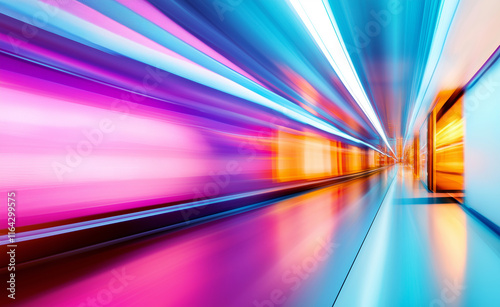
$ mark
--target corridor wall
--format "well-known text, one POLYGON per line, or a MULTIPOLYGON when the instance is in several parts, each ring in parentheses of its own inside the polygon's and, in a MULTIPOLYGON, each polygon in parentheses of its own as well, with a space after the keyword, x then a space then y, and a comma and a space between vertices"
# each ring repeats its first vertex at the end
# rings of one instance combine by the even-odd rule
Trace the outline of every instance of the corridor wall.
POLYGON ((500 62, 498 58, 500 54, 498 50, 486 65, 481 75, 471 83, 465 94, 464 114, 465 118, 465 146, 464 150, 466 205, 478 212, 496 225, 500 226, 500 127, 500 62))

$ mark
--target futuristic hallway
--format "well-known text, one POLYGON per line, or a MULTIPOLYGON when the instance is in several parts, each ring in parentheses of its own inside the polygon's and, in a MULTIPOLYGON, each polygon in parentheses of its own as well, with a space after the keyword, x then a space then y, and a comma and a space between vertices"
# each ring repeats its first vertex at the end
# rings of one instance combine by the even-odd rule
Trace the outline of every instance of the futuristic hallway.
POLYGON ((490 307, 500 307, 500 17, 500 0, 0 0, 0 212, 0 274, 4 287, 0 296, 0 306, 155 307, 490 307))

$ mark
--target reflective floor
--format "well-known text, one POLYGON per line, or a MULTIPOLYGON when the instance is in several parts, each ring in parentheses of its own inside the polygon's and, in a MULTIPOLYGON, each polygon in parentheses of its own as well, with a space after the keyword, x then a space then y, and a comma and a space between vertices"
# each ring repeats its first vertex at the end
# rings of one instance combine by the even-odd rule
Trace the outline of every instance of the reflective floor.
POLYGON ((459 205, 450 201, 448 194, 428 193, 418 181, 414 179, 409 168, 399 167, 397 178, 372 227, 341 292, 334 306, 500 306, 500 292, 498 288, 500 281, 500 239, 476 219, 465 213, 459 205))
MULTIPOLYGON (((125 303, 137 306, 298 306, 412 306, 500 306, 500 239, 466 213, 445 194, 429 194, 404 166, 395 166, 376 174, 299 195, 253 211, 118 246, 101 251, 95 251, 26 268, 20 274, 20 284, 29 289, 30 297, 24 301, 29 306, 120 306, 125 303)), ((28 294, 19 289, 19 297, 28 294)))

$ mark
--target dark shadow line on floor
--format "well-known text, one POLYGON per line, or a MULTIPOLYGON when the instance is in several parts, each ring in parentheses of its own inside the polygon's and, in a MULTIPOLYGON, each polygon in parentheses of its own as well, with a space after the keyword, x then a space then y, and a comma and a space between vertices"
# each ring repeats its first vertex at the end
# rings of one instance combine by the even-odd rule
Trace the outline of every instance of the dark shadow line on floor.
POLYGON ((401 198, 395 199, 395 204, 398 205, 422 205, 443 204, 460 204, 457 200, 452 197, 426 197, 422 198, 401 198))

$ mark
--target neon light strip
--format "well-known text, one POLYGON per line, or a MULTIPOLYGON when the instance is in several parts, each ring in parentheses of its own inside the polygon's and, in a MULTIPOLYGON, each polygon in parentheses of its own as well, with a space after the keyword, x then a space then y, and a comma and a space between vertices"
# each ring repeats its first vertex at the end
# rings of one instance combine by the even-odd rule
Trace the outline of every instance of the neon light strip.
MULTIPOLYGON (((450 29, 459 4, 460 0, 444 0, 441 4, 438 20, 436 24, 436 29, 431 46, 431 49, 428 57, 422 82, 417 96, 415 105, 412 111, 411 116, 405 135, 403 146, 405 146, 410 136, 413 135, 413 129, 419 114, 421 113, 422 106, 424 106, 424 100, 427 94, 443 51, 448 33, 450 29)), ((431 102, 426 104, 429 108, 431 102)))
POLYGON ((341 37, 340 32, 331 11, 328 7, 322 0, 290 0, 293 7, 324 54, 334 70, 374 127, 390 150, 394 155, 394 153, 388 141, 384 130, 363 88, 341 37))

